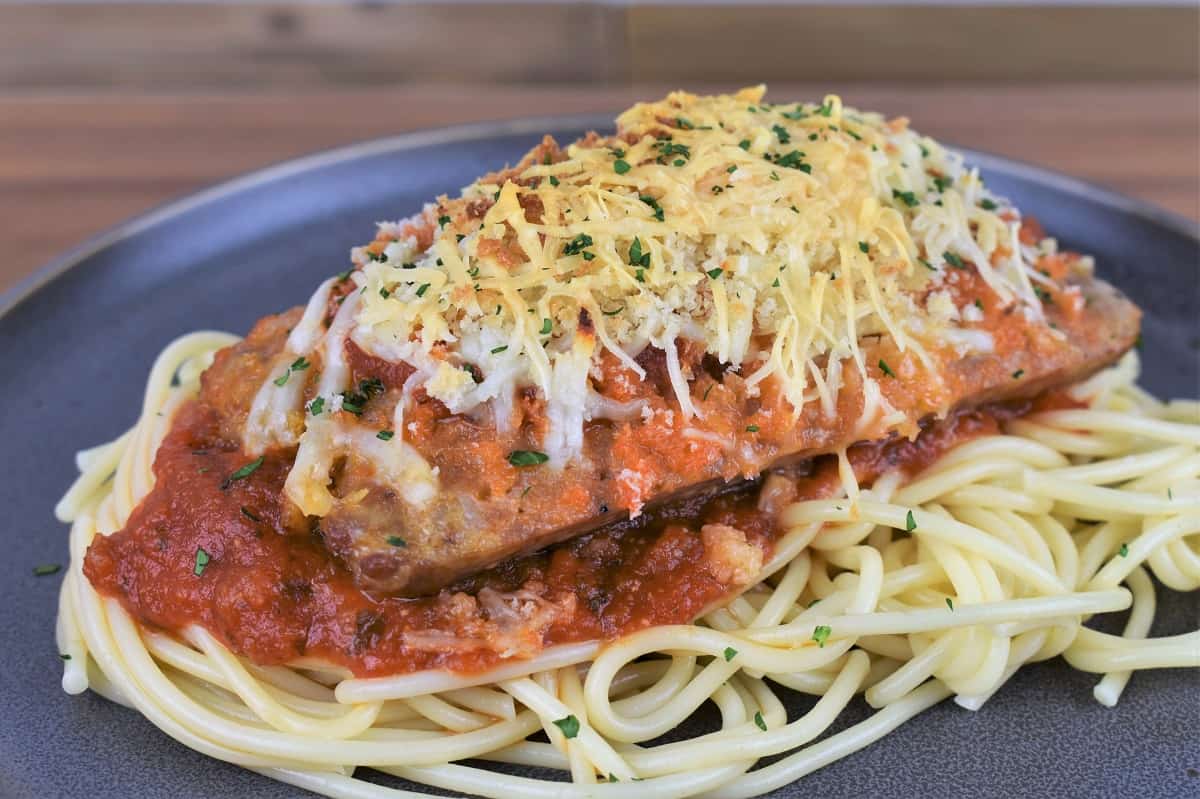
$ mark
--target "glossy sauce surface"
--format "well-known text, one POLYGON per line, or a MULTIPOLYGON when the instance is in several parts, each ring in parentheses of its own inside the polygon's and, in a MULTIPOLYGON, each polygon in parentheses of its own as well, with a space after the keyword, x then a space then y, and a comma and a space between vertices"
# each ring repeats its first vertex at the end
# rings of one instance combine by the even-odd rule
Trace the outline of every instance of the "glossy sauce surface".
MULTIPOLYGON (((745 544, 758 549, 765 563, 781 531, 769 509, 760 509, 758 483, 749 483, 682 500, 525 557, 516 558, 425 598, 374 597, 356 587, 350 574, 325 547, 317 524, 300 533, 284 522, 280 497, 290 458, 269 455, 250 474, 234 479, 248 459, 221 439, 219 413, 196 400, 182 408, 155 459, 156 488, 137 507, 123 530, 95 539, 86 557, 84 572, 100 592, 117 598, 142 624, 171 631, 200 623, 237 653, 266 666, 310 657, 346 668, 357 676, 397 674, 433 668, 475 673, 509 658, 531 657, 547 645, 616 637, 652 625, 688 623, 706 608, 746 588, 721 567, 700 531, 706 525, 725 525, 742 532, 745 544), (209 557, 202 569, 197 561, 199 549, 209 557)), ((970 438, 997 432, 1001 420, 1026 411, 1028 404, 989 407, 956 415, 927 427, 915 441, 900 439, 852 447, 849 457, 862 484, 895 467, 914 474, 950 448, 970 438)), ((789 499, 827 496, 838 487, 835 459, 825 456, 799 466, 789 476, 789 499)))

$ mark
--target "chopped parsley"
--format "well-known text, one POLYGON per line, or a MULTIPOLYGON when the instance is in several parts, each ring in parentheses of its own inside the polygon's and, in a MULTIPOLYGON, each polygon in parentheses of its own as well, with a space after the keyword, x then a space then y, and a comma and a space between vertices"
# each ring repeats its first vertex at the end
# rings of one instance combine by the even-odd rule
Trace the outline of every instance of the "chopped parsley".
POLYGON ((694 128, 694 126, 691 122, 684 118, 680 117, 676 117, 675 121, 678 128, 684 130, 690 130, 694 128))
POLYGON ((33 575, 39 577, 52 575, 58 573, 61 569, 61 564, 44 564, 33 567, 32 571, 33 575))
POLYGON ((573 714, 561 719, 554 720, 553 724, 558 727, 566 739, 573 739, 578 735, 580 728, 580 722, 573 714))
POLYGON ((826 625, 819 625, 814 628, 812 636, 812 640, 817 643, 820 648, 823 648, 832 631, 830 626, 826 625))
POLYGON ((725 661, 729 662, 733 660, 733 658, 737 656, 738 652, 737 650, 731 647, 726 647, 723 653, 725 661))
POLYGON ((1024 373, 1024 369, 1019 369, 1012 373, 1012 379, 1020 379, 1024 373))
POLYGON ((945 602, 950 611, 954 611, 954 604, 952 598, 946 596, 945 602))
POLYGON ((1127 543, 1122 543, 1117 553, 1122 557, 1128 557, 1129 551, 1127 543))
POLYGON ((585 233, 580 233, 564 246, 562 252, 564 256, 578 255, 586 248, 595 244, 591 236, 585 233))
POLYGON ((202 548, 198 547, 195 554, 194 567, 193 571, 195 576, 201 576, 210 562, 211 558, 208 552, 202 548))
POLYGON ((509 454, 507 459, 510 464, 517 467, 526 467, 539 465, 545 463, 549 460, 549 456, 542 452, 526 450, 515 450, 509 454))
POLYGON ((266 456, 259 456, 258 458, 244 465, 229 475, 221 484, 221 489, 225 490, 234 482, 247 478, 257 470, 264 462, 266 456))
POLYGON ((903 192, 893 189, 892 194, 893 198, 901 201, 909 207, 913 207, 918 206, 919 202, 914 193, 910 191, 903 192))
POLYGON ((943 192, 953 184, 953 179, 945 176, 933 176, 933 184, 939 193, 943 192))
POLYGON ((539 332, 543 335, 547 335, 551 333, 552 329, 552 321, 548 318, 544 318, 542 326, 539 332))
POLYGON ((508 349, 508 345, 500 345, 490 350, 490 354, 498 354, 503 352, 508 349))
MULTIPOLYGON (((274 385, 282 387, 287 383, 291 373, 297 371, 304 371, 311 365, 303 355, 295 360, 281 376, 273 381, 274 385)), ((381 293, 386 290, 381 289, 381 293)))
POLYGON ((737 167, 738 169, 737 165, 732 165, 728 167, 726 171, 731 174, 737 171, 737 167))
POLYGON ((626 161, 622 159, 617 159, 614 163, 614 171, 618 174, 625 174, 629 172, 632 166, 626 161))
POLYGON ((385 287, 381 287, 379 291, 380 296, 384 299, 389 298, 390 294, 389 290, 385 287))
POLYGON ((936 271, 935 267, 928 261, 926 259, 918 257, 917 261, 918 260, 923 266, 931 271, 936 271))
POLYGON ((746 432, 755 433, 759 432, 760 429, 758 425, 752 424, 745 427, 746 432))
POLYGON ((252 521, 257 522, 261 522, 261 518, 247 507, 245 506, 241 506, 240 511, 244 516, 252 521))
POLYGON ((416 291, 416 297, 423 297, 431 285, 429 283, 425 283, 420 285, 416 291))
POLYGON ((786 144, 790 143, 791 137, 788 131, 780 125, 777 124, 772 126, 772 130, 776 135, 781 144, 786 144))
POLYGON ((654 218, 659 221, 664 221, 664 214, 663 210, 656 199, 654 197, 647 195, 639 195, 639 200, 649 206, 654 212, 654 218))
POLYGON ((738 146, 745 151, 749 151, 752 142, 748 139, 744 139, 740 141, 738 146))
POLYGON ((377 439, 385 441, 391 441, 394 437, 394 431, 389 429, 385 429, 379 431, 376 435, 377 439))
POLYGON ((310 403, 308 407, 309 413, 313 415, 319 415, 323 410, 325 401, 323 397, 315 397, 310 403))
POLYGON ((831 117, 832 109, 832 104, 830 101, 826 101, 816 110, 816 114, 827 118, 831 117))
POLYGON ((70 661, 72 658, 70 654, 62 653, 60 653, 59 656, 61 660, 66 661, 70 661))
POLYGON ((634 266, 646 267, 650 267, 650 253, 647 251, 643 251, 642 244, 639 237, 635 238, 629 249, 629 263, 634 266))
POLYGON ((754 723, 759 729, 766 732, 768 728, 764 719, 761 712, 756 711, 754 718, 754 723))
POLYGON ((407 548, 407 542, 401 537, 393 535, 387 538, 387 543, 394 547, 403 548, 407 548))
POLYGON ((608 311, 601 309, 602 314, 605 316, 616 316, 624 310, 625 306, 622 304, 615 308, 614 310, 608 311))
POLYGON ((911 509, 907 511, 905 523, 906 531, 910 533, 917 529, 917 524, 911 509))
POLYGON ((377 377, 361 380, 357 388, 341 392, 342 402, 341 409, 355 415, 361 415, 364 406, 372 397, 384 393, 384 388, 383 384, 377 377))
POLYGON ((559 186, 560 182, 558 178, 552 175, 548 179, 550 185, 555 187, 559 186))
POLYGON ((712 279, 717 279, 721 277, 723 270, 719 267, 709 270, 705 273, 712 279))
POLYGON ((980 207, 984 209, 989 211, 996 210, 998 206, 995 202, 988 198, 982 198, 979 203, 980 207))
POLYGON ((878 362, 878 366, 881 371, 884 375, 895 379, 896 375, 884 360, 880 359, 878 362))
POLYGON ((858 247, 861 252, 865 254, 869 254, 870 250, 868 243, 862 241, 858 241, 858 247))
POLYGON ((797 150, 792 150, 786 154, 775 157, 774 162, 779 166, 788 168, 797 169, 807 174, 811 174, 811 165, 804 163, 802 160, 805 154, 801 151, 797 150))
POLYGON ((956 268, 964 268, 965 266, 964 262, 961 257, 954 253, 948 251, 943 253, 943 258, 947 263, 956 268))
POLYGON ((439 228, 443 228, 451 221, 451 217, 446 215, 438 216, 438 222, 439 228))

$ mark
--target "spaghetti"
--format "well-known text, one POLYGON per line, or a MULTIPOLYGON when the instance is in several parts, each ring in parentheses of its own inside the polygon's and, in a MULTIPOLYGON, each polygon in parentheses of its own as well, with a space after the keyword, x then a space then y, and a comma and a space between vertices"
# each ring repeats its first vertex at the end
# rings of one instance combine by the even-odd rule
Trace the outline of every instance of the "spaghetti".
POLYGON ((652 627, 614 641, 564 645, 474 676, 442 671, 357 679, 314 660, 264 668, 236 656, 201 626, 191 626, 179 638, 140 627, 117 600, 100 595, 83 575, 83 557, 95 537, 121 528, 154 483, 153 459, 177 411, 199 391, 199 375, 234 336, 199 332, 174 341, 151 370, 140 419, 128 434, 76 456, 81 475, 55 510, 70 526, 71 564, 62 588, 57 631, 67 693, 92 690, 140 712, 170 736, 198 751, 330 797, 396 797, 412 794, 355 778, 357 767, 368 767, 415 782, 479 796, 755 796, 774 789, 868 745, 949 696, 967 709, 978 709, 1024 664, 1062 655, 1074 668, 1103 675, 1093 691, 1098 702, 1113 706, 1136 669, 1200 667, 1200 632, 1147 640, 1154 614, 1156 579, 1176 591, 1200 589, 1200 402, 1160 402, 1136 387, 1137 355, 1069 389, 1082 408, 1042 411, 1007 422, 1003 432, 960 445, 911 478, 895 470, 844 496, 791 503, 779 516, 785 531, 753 587, 690 624, 652 627), (645 743, 676 728, 708 701, 721 713, 720 730, 686 740, 646 747, 645 743), (456 764, 470 758, 534 766, 571 778, 539 780, 456 764), (834 736, 820 737, 860 692, 876 713, 834 736), (809 712, 790 720, 773 684, 820 697, 809 712), (1091 616, 1130 609, 1123 635, 1109 635, 1083 626, 1091 616))

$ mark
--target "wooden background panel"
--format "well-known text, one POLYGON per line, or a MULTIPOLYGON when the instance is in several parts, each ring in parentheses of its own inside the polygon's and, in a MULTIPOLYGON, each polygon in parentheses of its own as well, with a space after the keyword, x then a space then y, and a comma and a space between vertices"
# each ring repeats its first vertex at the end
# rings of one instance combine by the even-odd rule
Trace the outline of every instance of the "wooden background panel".
POLYGON ((86 4, 0 5, 0 90, 237 91, 385 86, 418 82, 551 83, 626 81, 624 10, 618 7, 577 3, 483 4, 339 4, 108 3, 86 4))
POLYGON ((683 13, 675 6, 636 6, 629 9, 628 28, 633 79, 738 79, 745 80, 829 78, 842 80, 907 79, 952 82, 979 80, 1066 80, 1195 78, 1200 50, 1200 8, 1172 6, 1110 6, 1023 4, 985 7, 935 4, 914 5, 875 4, 797 6, 725 4, 683 13))
POLYGON ((968 80, 1080 80, 1154 78, 1195 78, 1200 42, 1200 8, 1157 6, 1039 6, 1035 4, 968 8, 961 4, 931 5, 869 5, 787 6, 720 5, 699 13, 681 13, 671 6, 637 6, 629 9, 629 49, 633 79, 744 79, 819 77, 839 79, 872 79, 885 74, 892 80, 910 79, 961 82, 968 80))
POLYGON ((1114 6, 1012 4, 990 7, 885 4, 815 5, 562 3, 230 4, 176 3, 0 4, 0 90, 213 91, 285 90, 461 82, 508 84, 619 86, 667 80, 926 80, 930 81, 1195 79, 1200 52, 1200 8, 1194 5, 1114 6))
MULTIPOLYGON (((0 239, 6 254, 0 261, 0 289, 7 287, 41 263, 89 235, 173 197, 254 168, 323 148, 414 129, 462 122, 552 113, 614 112, 635 99, 658 96, 674 86, 661 84, 628 88, 446 87, 426 86, 371 91, 229 95, 0 97, 0 239)), ((1149 200, 1195 219, 1200 217, 1200 123, 1195 112, 1195 84, 1185 81, 1126 84, 980 85, 945 87, 911 84, 854 84, 841 87, 846 103, 910 116, 916 128, 944 140, 1045 165, 1149 200)), ((770 95, 776 99, 821 97, 830 84, 775 84, 770 95)), ((729 88, 729 84, 693 86, 698 90, 729 88)))

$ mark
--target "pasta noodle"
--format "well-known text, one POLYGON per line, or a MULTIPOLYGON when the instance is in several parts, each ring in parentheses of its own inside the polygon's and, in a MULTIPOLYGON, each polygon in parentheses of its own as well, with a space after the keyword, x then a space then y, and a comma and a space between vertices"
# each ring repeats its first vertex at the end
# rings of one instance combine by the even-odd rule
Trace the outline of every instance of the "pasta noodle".
POLYGON ((885 475, 853 496, 793 503, 781 513, 787 531, 754 587, 691 624, 654 627, 611 641, 561 646, 479 676, 432 672, 360 680, 311 662, 263 669, 237 657, 202 627, 189 628, 182 640, 141 629, 117 601, 99 596, 82 573, 83 556, 94 536, 119 529, 153 482, 152 458, 176 409, 197 391, 199 374, 232 336, 200 332, 175 341, 159 357, 149 377, 141 417, 131 432, 77 456, 81 474, 56 510, 71 526, 71 564, 62 588, 57 631, 67 693, 92 690, 137 710, 168 734, 191 748, 329 797, 402 797, 414 794, 355 778, 359 766, 451 791, 491 797, 678 796, 749 797, 769 791, 871 744, 946 697, 978 710, 1025 664, 1060 656, 1076 668, 1099 675, 1094 697, 1109 707, 1118 701, 1134 670, 1200 666, 1200 631, 1150 640, 1157 580, 1177 591, 1200 589, 1200 402, 1158 402, 1136 388, 1136 354, 1074 389, 1088 408, 1043 412, 1007 423, 1006 432, 960 445, 906 484, 899 473, 885 475), (709 701, 720 711, 720 730, 673 743, 645 745, 683 723, 709 701), (534 766, 570 780, 539 780, 456 764, 470 758, 534 766), (859 693, 875 711, 868 719, 829 737, 821 737, 859 693), (789 718, 775 686, 817 695, 816 704, 801 717, 789 718), (1091 616, 1130 609, 1121 636, 1085 627, 1091 616), (759 758, 783 756, 758 769, 759 758), (529 739, 543 730, 549 742, 529 739))

